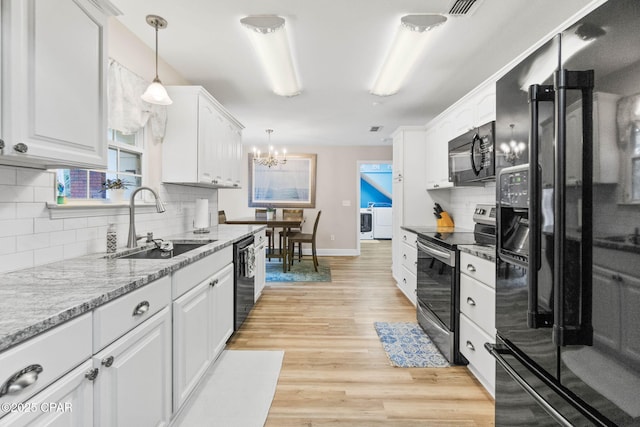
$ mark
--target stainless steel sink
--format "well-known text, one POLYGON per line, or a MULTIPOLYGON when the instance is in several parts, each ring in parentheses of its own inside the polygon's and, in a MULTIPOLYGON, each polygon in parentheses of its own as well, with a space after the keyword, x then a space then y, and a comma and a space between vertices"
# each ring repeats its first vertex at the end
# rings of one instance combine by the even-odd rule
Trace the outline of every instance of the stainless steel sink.
POLYGON ((173 249, 168 251, 155 247, 143 249, 132 253, 126 253, 122 255, 116 256, 113 258, 122 259, 169 259, 216 241, 214 240, 206 240, 208 241, 192 242, 172 242, 173 246, 173 249))

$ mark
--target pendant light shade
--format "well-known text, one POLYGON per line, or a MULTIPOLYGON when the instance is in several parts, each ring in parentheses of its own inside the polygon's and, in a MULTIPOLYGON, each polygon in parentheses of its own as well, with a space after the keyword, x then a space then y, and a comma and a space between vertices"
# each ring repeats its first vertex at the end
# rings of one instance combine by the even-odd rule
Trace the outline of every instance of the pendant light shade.
POLYGON ((149 25, 155 28, 155 68, 156 72, 154 80, 148 87, 141 97, 143 100, 149 103, 159 105, 169 105, 173 103, 166 90, 162 84, 158 76, 158 30, 163 29, 167 27, 167 21, 161 17, 156 15, 147 15, 146 20, 149 25))

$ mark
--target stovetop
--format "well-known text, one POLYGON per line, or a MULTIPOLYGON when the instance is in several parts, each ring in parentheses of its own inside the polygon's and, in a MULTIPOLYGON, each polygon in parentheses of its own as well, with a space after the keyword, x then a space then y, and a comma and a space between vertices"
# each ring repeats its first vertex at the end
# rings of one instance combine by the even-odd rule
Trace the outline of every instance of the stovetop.
POLYGON ((463 245, 476 244, 476 238, 473 230, 459 229, 456 228, 449 230, 437 227, 427 226, 417 226, 415 227, 402 227, 408 230, 417 233, 419 237, 421 237, 431 242, 450 249, 455 249, 457 245, 463 245))

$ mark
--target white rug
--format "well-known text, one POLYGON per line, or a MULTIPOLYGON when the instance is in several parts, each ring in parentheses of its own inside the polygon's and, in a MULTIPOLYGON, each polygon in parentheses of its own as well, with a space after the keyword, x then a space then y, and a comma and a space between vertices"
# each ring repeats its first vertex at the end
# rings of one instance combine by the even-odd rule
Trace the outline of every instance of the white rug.
POLYGON ((225 350, 207 373, 182 412, 176 419, 173 425, 183 427, 217 426, 232 427, 259 427, 264 425, 273 399, 284 355, 284 351, 259 351, 225 350))

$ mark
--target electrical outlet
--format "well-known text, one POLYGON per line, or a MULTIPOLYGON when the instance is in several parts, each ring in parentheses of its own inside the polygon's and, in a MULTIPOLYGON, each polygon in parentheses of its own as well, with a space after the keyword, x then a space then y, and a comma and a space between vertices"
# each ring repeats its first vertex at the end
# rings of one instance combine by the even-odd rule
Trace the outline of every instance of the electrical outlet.
POLYGON ((330 236, 330 240, 333 241, 335 241, 335 235, 331 234, 330 236))

